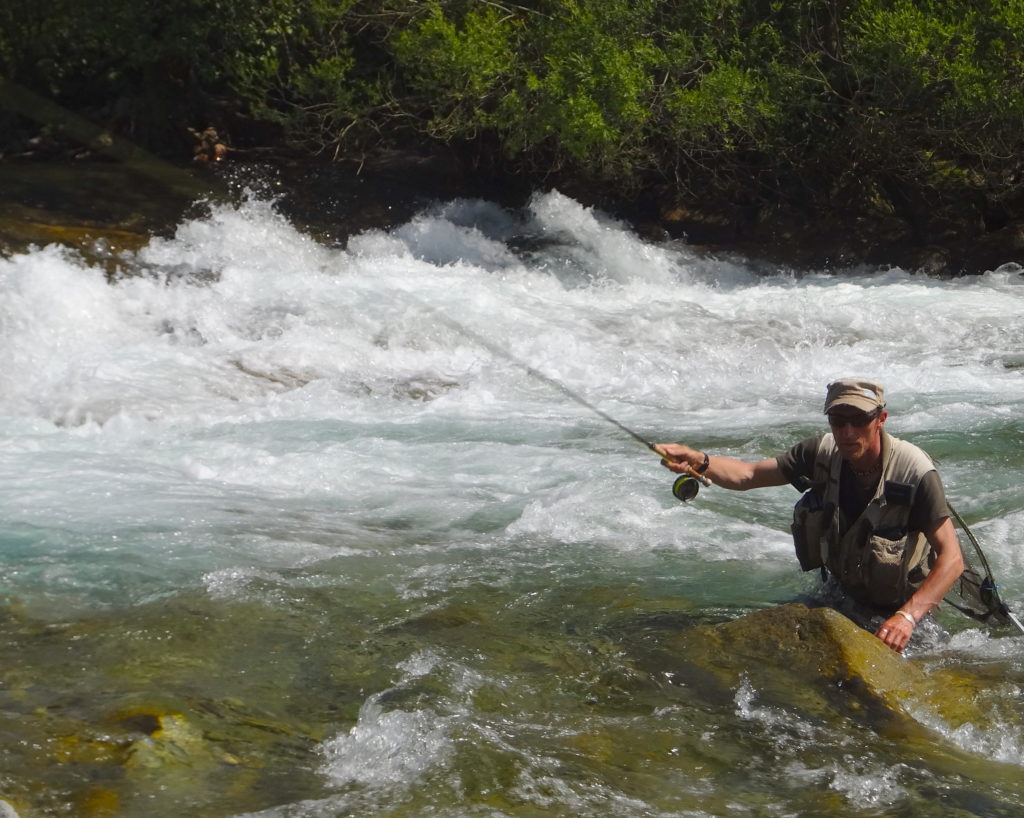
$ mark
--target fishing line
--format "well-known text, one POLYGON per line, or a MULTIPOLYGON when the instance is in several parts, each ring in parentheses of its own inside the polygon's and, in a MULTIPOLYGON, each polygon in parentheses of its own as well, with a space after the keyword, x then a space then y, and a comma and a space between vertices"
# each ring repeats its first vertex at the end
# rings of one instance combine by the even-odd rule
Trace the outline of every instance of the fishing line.
MULTIPOLYGON (((664 459, 664 455, 657 449, 655 444, 613 417, 556 379, 537 369, 473 330, 452 318, 446 313, 432 306, 405 290, 400 290, 405 296, 435 317, 493 354, 515 365, 536 379, 543 382, 611 424, 648 449, 664 459)), ((699 490, 698 482, 706 487, 712 485, 710 479, 691 470, 688 474, 684 474, 677 478, 673 486, 673 494, 683 502, 694 498, 699 490)))

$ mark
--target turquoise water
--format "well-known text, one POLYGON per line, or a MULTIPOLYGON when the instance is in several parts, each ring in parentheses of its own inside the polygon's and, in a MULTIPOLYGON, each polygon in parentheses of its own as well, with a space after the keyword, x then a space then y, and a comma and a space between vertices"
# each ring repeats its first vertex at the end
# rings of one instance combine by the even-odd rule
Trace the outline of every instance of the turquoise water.
POLYGON ((553 192, 512 213, 482 201, 441 204, 391 232, 367 232, 345 242, 314 241, 260 200, 216 208, 122 259, 118 278, 55 246, 0 260, 0 794, 26 815, 297 816, 719 816, 1018 815, 1023 807, 1024 640, 949 616, 915 651, 925 664, 969 668, 993 721, 954 728, 923 713, 914 729, 880 723, 840 696, 824 715, 753 681, 722 691, 662 648, 670 635, 796 599, 815 582, 798 571, 787 532, 795 492, 785 487, 743 495, 707 488, 688 506, 671 497, 671 475, 636 441, 444 320, 445 315, 562 383, 649 440, 682 440, 720 454, 761 459, 820 429, 823 385, 846 374, 876 377, 889 389, 892 432, 922 445, 939 461, 950 499, 980 537, 1008 600, 1024 600, 1019 478, 1024 460, 1024 278, 1013 264, 976 278, 942 282, 896 270, 798 276, 640 239, 626 227, 553 192))

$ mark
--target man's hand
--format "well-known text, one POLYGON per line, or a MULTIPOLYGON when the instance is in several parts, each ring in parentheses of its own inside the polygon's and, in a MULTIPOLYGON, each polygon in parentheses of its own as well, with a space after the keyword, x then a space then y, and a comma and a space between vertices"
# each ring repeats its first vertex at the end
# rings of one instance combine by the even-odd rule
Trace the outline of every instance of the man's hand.
POLYGON ((663 444, 656 444, 654 448, 657 453, 662 455, 661 464, 670 471, 680 474, 688 474, 704 463, 704 457, 702 453, 683 444, 665 443, 663 444))
POLYGON ((885 644, 898 653, 902 653, 913 633, 915 626, 901 614, 895 614, 884 622, 875 634, 885 644))

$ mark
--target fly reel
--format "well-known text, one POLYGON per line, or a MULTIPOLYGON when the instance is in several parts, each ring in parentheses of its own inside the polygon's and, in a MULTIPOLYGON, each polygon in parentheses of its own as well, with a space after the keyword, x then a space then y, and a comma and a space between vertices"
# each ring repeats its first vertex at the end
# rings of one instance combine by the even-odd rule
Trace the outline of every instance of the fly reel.
POLYGON ((672 494, 679 500, 683 502, 688 502, 696 497, 700 488, 700 481, 693 475, 688 474, 677 477, 672 486, 672 494))

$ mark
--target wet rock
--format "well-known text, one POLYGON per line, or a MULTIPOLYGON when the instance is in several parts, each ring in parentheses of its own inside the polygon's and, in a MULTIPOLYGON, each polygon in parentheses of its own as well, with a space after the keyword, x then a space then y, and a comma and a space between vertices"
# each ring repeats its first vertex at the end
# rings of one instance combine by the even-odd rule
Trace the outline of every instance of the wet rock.
POLYGON ((219 763, 237 763, 237 761, 208 741, 199 727, 180 714, 154 715, 155 727, 147 736, 132 744, 126 766, 130 768, 140 768, 157 769, 169 764, 186 766, 190 768, 219 763))
POLYGON ((83 818, 112 818, 120 814, 122 805, 120 797, 112 790, 96 784, 75 795, 73 799, 77 814, 83 818))
POLYGON ((196 199, 169 194, 160 186, 117 165, 97 163, 85 165, 51 162, 0 164, 0 257, 13 252, 23 252, 30 247, 57 244, 71 248, 91 262, 104 264, 114 273, 120 253, 136 251, 157 234, 170 233, 185 212, 189 211, 196 199))
POLYGON ((486 612, 478 606, 464 605, 451 605, 428 611, 410 619, 401 625, 402 630, 411 633, 429 633, 439 630, 445 630, 470 626, 478 626, 484 623, 487 618, 486 612))
POLYGON ((746 679, 762 694, 811 712, 834 712, 838 698, 854 709, 866 707, 881 718, 885 714, 915 718, 923 707, 952 729, 968 723, 980 726, 987 718, 976 702, 980 681, 955 668, 929 668, 922 661, 905 658, 834 610, 791 604, 757 612, 722 625, 697 627, 676 636, 670 648, 735 690, 746 679))
POLYGON ((81 252, 83 256, 92 259, 105 260, 125 250, 134 251, 145 245, 150 237, 146 234, 96 226, 56 225, 27 220, 0 217, 0 244, 22 251, 31 246, 45 246, 51 244, 61 244, 81 252))

